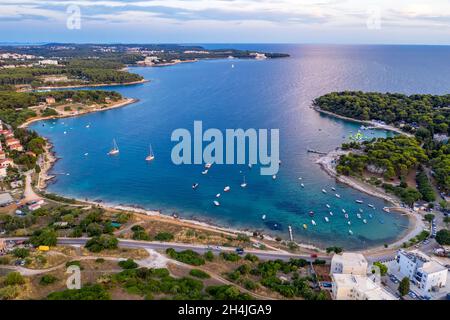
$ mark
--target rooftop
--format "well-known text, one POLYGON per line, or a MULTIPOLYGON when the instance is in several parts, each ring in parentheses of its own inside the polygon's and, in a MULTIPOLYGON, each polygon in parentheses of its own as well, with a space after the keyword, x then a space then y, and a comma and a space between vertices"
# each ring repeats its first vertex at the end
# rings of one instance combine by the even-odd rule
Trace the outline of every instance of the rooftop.
POLYGON ((350 287, 355 289, 359 292, 364 294, 368 300, 396 300, 396 297, 391 294, 370 279, 366 276, 345 274, 333 274, 334 281, 338 287, 350 287))

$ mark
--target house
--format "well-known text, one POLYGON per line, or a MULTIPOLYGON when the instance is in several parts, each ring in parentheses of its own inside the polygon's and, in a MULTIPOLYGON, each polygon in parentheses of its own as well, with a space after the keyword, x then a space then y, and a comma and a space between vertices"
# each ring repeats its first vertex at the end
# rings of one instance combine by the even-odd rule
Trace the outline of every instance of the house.
POLYGON ((50 97, 46 97, 46 103, 48 104, 52 104, 56 103, 56 101, 54 97, 48 96, 50 97))
POLYGON ((3 178, 7 176, 7 168, 5 167, 0 167, 0 178, 3 178))
POLYGON ((2 160, 6 158, 6 153, 2 150, 0 150, 0 160, 2 160))
POLYGON ((421 293, 425 295, 433 290, 436 291, 440 288, 445 287, 447 279, 448 269, 436 260, 429 257, 429 256, 418 250, 407 251, 403 250, 399 250, 397 260, 397 264, 398 272, 405 277, 408 277, 411 281, 417 285, 421 293))
POLYGON ((4 135, 6 139, 10 138, 14 138, 14 133, 12 131, 8 130, 4 135))
POLYGON ((384 289, 377 281, 377 276, 375 275, 368 276, 368 263, 364 255, 357 253, 349 253, 335 254, 332 258, 330 272, 332 280, 332 284, 331 295, 334 300, 397 300, 397 298, 384 289))
POLYGON ((331 293, 334 300, 397 300, 397 298, 383 288, 370 278, 365 275, 341 274, 337 273, 332 275, 333 280, 331 293))
POLYGON ((7 249, 7 246, 5 241, 1 239, 0 240, 0 253, 5 253, 7 249))
POLYGON ((29 205, 28 208, 30 211, 35 211, 41 208, 41 205, 37 203, 36 203, 29 205))
POLYGON ((58 61, 57 60, 45 59, 38 62, 41 65, 58 65, 58 61))
POLYGON ((362 275, 366 275, 368 270, 368 262, 362 254, 347 252, 349 253, 343 253, 342 255, 336 254, 332 257, 331 265, 331 269, 330 273, 335 274, 347 274, 362 275))
POLYGON ((6 146, 9 147, 12 145, 16 144, 20 144, 20 141, 18 139, 10 137, 11 138, 6 139, 6 146))
POLYGON ((14 200, 10 194, 6 192, 7 193, 0 193, 0 207, 4 207, 9 205, 14 202, 14 200))
POLYGON ((15 143, 17 144, 14 144, 10 146, 10 150, 12 150, 21 151, 19 152, 23 151, 23 146, 19 143, 15 143))
POLYGON ((13 166, 14 164, 13 160, 9 158, 4 158, 6 159, 0 160, 0 167, 7 168, 5 167, 13 166))

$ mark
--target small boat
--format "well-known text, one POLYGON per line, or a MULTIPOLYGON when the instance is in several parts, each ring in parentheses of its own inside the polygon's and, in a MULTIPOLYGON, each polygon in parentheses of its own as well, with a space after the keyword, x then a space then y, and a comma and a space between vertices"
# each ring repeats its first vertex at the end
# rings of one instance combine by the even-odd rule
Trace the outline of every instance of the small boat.
POLYGON ((350 226, 351 225, 351 221, 349 221, 346 223, 350 226))
POLYGON ((330 216, 333 216, 333 212, 329 211, 331 212, 329 212, 330 216))
POLYGON ((277 175, 273 175, 272 178, 273 180, 277 179, 277 175))
POLYGON ((224 192, 229 192, 231 188, 228 186, 227 186, 224 188, 224 192))
POLYGON ((363 210, 361 209, 358 210, 360 211, 358 212, 363 213, 363 210))
POLYGON ((215 200, 214 202, 213 200, 214 205, 216 206, 220 206, 220 203, 219 202, 215 200))
POLYGON ((344 210, 343 208, 342 211, 345 215, 346 211, 345 208, 344 210))
POLYGON ((338 198, 340 198, 342 197, 338 194, 336 194, 334 195, 338 198))
POLYGON ((67 134, 67 131, 62 132, 65 134, 67 134))
POLYGON ((311 220, 312 225, 315 226, 317 225, 315 221, 313 220, 311 220))
POLYGON ((349 215, 347 214, 346 214, 343 216, 347 219, 349 219, 349 215))
POLYGON ((361 216, 358 212, 357 217, 359 219, 361 219, 361 216))
POLYGON ((366 224, 367 224, 367 220, 365 219, 363 219, 363 223, 366 224))
POLYGON ((199 184, 198 183, 194 183, 192 186, 192 190, 193 188, 194 190, 198 188, 199 184))
POLYGON ((265 220, 266 218, 266 214, 263 214, 262 216, 262 220, 265 220))
POLYGON ((372 219, 373 217, 373 215, 371 214, 369 214, 369 218, 372 219))
POLYGON ((302 183, 301 182, 301 187, 304 188, 306 186, 302 183))
POLYGON ((84 127, 89 128, 90 128, 90 125, 89 124, 84 127))
POLYGON ((144 159, 147 161, 151 161, 155 159, 155 158, 152 148, 151 143, 149 146, 149 153, 147 157, 144 159))
POLYGON ((206 170, 202 171, 202 175, 204 175, 208 174, 208 169, 204 169, 206 170))
POLYGON ((352 235, 353 235, 353 231, 349 229, 349 234, 352 235))
POLYGON ((332 191, 336 191, 336 188, 334 187, 331 188, 332 191))
POLYGON ((328 204, 326 204, 326 206, 328 209, 332 207, 328 204))
POLYGON ((328 224, 329 220, 328 217, 324 217, 324 219, 328 224))
POLYGON ((314 216, 314 212, 312 211, 310 211, 309 214, 312 218, 314 216))
POLYGON ((113 147, 108 153, 108 155, 115 155, 119 154, 119 149, 117 144, 114 138, 113 140, 113 147))
POLYGON ((359 204, 363 204, 364 203, 363 200, 356 200, 355 202, 359 204))
POLYGON ((303 224, 303 228, 306 230, 308 227, 306 224, 303 224))
POLYGON ((368 208, 369 207, 374 209, 375 208, 374 205, 370 204, 368 204, 368 208))
POLYGON ((86 152, 84 155, 84 156, 88 156, 89 153, 86 152))
POLYGON ((243 182, 240 186, 243 188, 246 188, 247 186, 246 179, 245 181, 245 177, 244 175, 243 182))
POLYGON ((325 194, 328 192, 324 189, 322 189, 322 192, 325 194))
POLYGON ((212 165, 211 163, 206 163, 204 167, 206 168, 204 169, 209 169, 213 166, 212 165))
POLYGON ((221 194, 219 192, 217 195, 216 193, 216 198, 220 198, 221 194))
POLYGON ((302 180, 302 177, 299 177, 298 180, 302 180))

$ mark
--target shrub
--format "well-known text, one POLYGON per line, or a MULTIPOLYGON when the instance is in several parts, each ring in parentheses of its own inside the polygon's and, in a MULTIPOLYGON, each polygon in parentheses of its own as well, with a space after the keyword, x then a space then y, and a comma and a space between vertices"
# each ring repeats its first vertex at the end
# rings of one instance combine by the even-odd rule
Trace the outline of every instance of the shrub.
POLYGON ((80 289, 69 289, 59 292, 54 292, 50 293, 47 297, 48 300, 110 300, 111 298, 110 294, 102 286, 97 284, 93 285, 88 284, 80 289))
POLYGON ((108 235, 103 235, 98 237, 94 237, 87 241, 85 246, 89 251, 94 252, 99 252, 106 249, 117 249, 118 245, 118 241, 115 237, 108 235))
POLYGON ((25 248, 15 248, 13 251, 13 255, 16 257, 24 259, 25 258, 29 256, 29 250, 25 248))
POLYGON ((192 265, 197 266, 205 264, 205 259, 199 254, 198 253, 191 250, 187 250, 179 252, 175 251, 173 248, 169 248, 165 251, 171 258, 184 263, 192 265))
POLYGON ((157 241, 170 241, 174 239, 174 235, 172 233, 166 232, 160 232, 153 238, 157 241))
POLYGON ((222 252, 220 255, 224 260, 232 262, 236 262, 240 260, 242 258, 236 253, 231 253, 233 252, 228 253, 226 252, 222 252))
POLYGON ((55 277, 51 275, 45 275, 41 277, 39 283, 42 285, 48 285, 53 283, 57 281, 58 279, 55 277))
POLYGON ((129 259, 121 261, 118 264, 121 268, 126 269, 134 269, 138 267, 138 264, 134 261, 132 259, 129 259))
POLYGON ((208 261, 213 261, 214 259, 214 255, 212 251, 208 251, 204 254, 204 258, 208 261))
POLYGON ((255 255, 248 253, 247 253, 244 258, 246 260, 250 261, 254 263, 259 261, 259 258, 255 255))
POLYGON ((39 245, 48 246, 55 246, 57 243, 57 234, 54 230, 49 228, 44 228, 46 229, 37 230, 34 232, 29 241, 35 246, 41 246, 39 245))
POLYGON ((7 274, 5 280, 4 279, 4 283, 6 286, 13 285, 21 285, 25 283, 25 280, 23 276, 18 272, 11 272, 7 274))
POLYGON ((207 273, 201 270, 197 269, 191 269, 189 273, 192 276, 202 279, 206 279, 210 278, 210 275, 207 273))

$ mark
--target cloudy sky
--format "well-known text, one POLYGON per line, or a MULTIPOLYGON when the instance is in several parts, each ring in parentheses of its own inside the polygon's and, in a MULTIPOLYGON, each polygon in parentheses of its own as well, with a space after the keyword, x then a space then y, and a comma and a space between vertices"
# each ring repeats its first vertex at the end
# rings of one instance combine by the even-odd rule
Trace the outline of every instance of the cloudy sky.
POLYGON ((69 42, 130 42, 223 43, 274 43, 278 42, 291 43, 383 43, 450 44, 450 0, 377 0, 180 0, 48 0, 0 0, 0 42, 46 42, 50 41, 69 42))

